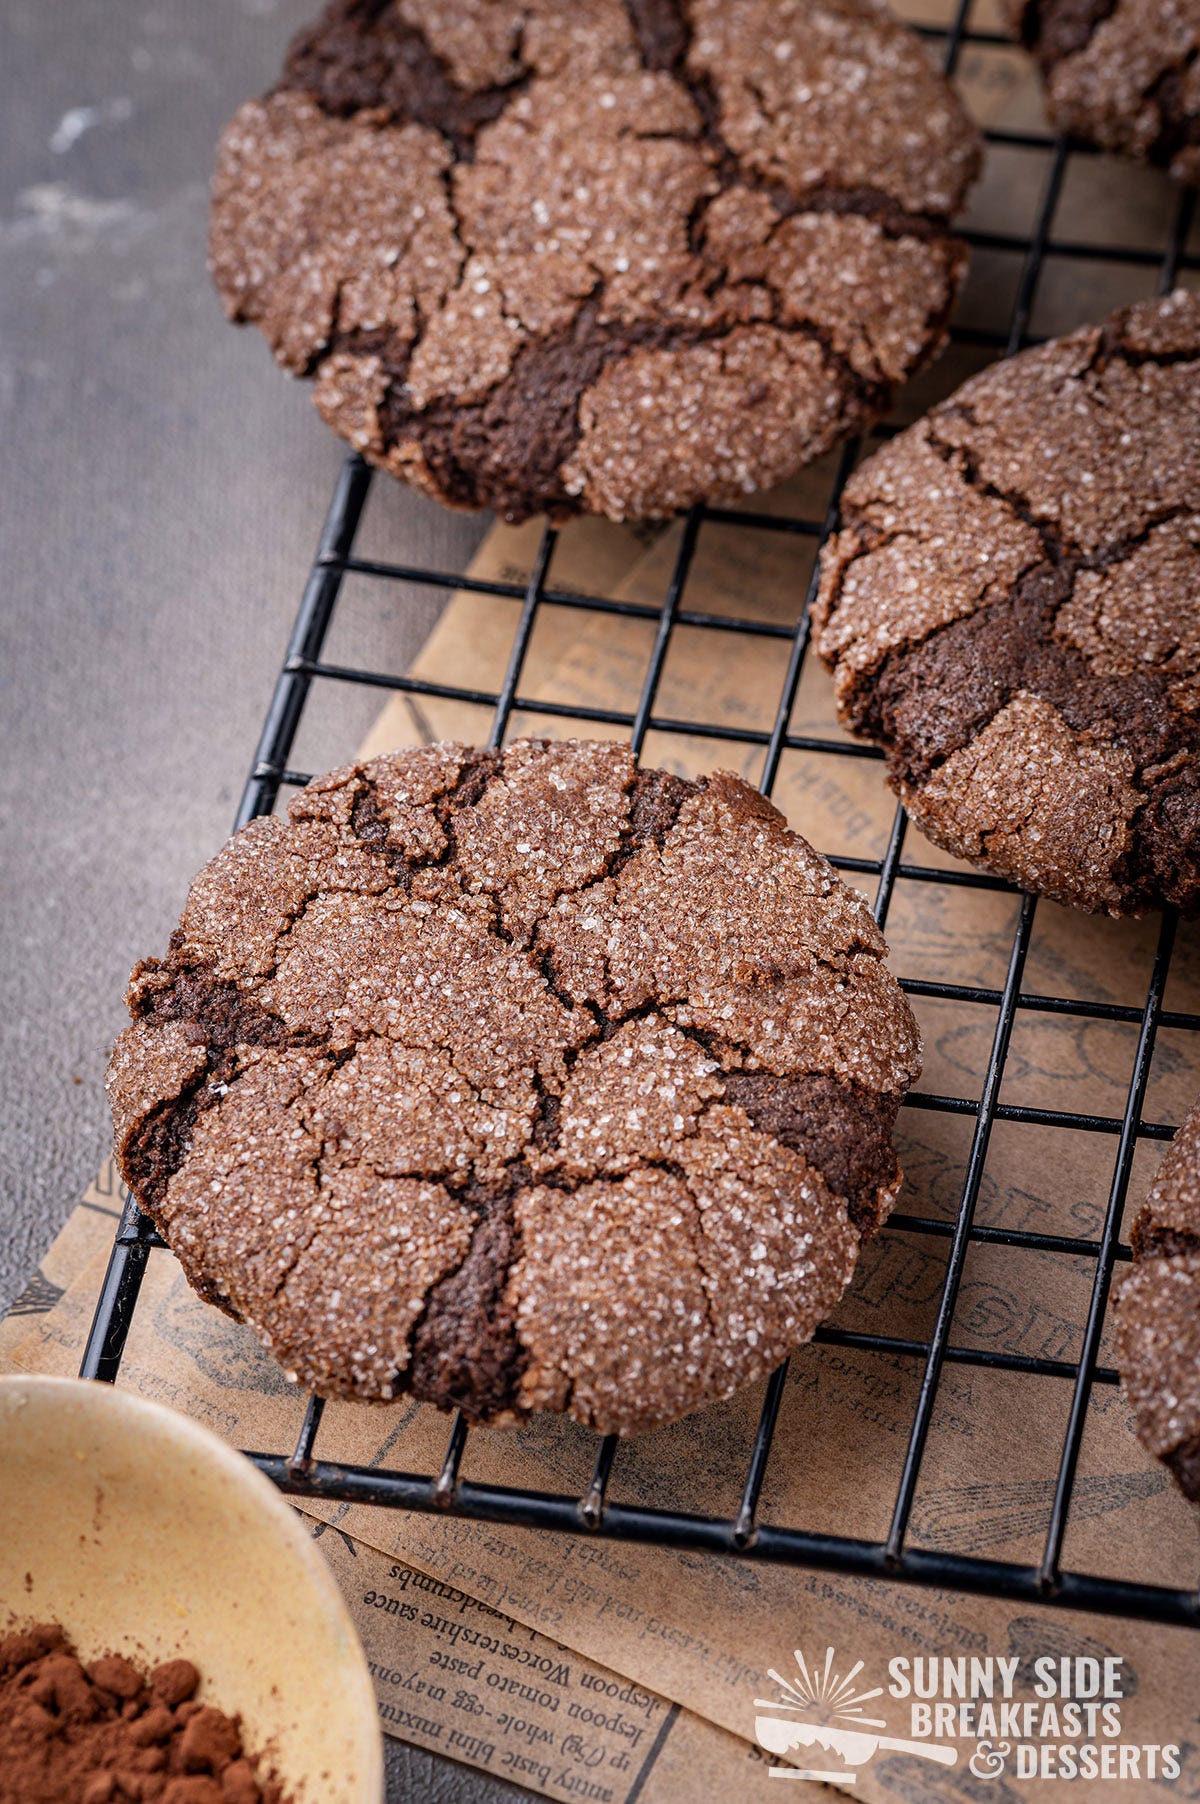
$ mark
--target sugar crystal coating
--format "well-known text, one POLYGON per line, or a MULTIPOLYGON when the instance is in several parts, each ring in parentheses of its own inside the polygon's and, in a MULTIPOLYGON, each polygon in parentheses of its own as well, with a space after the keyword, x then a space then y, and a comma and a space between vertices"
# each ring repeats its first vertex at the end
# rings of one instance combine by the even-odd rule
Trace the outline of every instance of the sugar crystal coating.
POLYGON ((839 711, 847 726, 884 746, 890 780, 920 827, 941 846, 1027 888, 1086 909, 1123 915, 1170 903, 1191 914, 1200 909, 1200 297, 1180 291, 991 366, 862 465, 843 491, 842 529, 825 549, 814 619, 816 649, 834 673, 839 711))
POLYGON ((1049 115, 1058 129, 1070 136, 1168 168, 1177 179, 1194 184, 1200 182, 1200 8, 1197 0, 1005 0, 1012 27, 1038 60, 1045 83, 1049 115))
POLYGON ((1150 1452, 1165 1463, 1186 1495, 1200 1502, 1200 1104, 1196 1102, 1163 1159, 1156 1180, 1135 1221, 1131 1236, 1135 1265, 1117 1293, 1117 1347, 1123 1387, 1134 1412, 1138 1435, 1150 1452))
POLYGON ((833 1309, 852 1275, 860 1245, 886 1218, 901 1180, 890 1133, 902 1097, 920 1067, 919 1037, 869 909, 760 795, 726 774, 695 782, 637 767, 625 746, 517 741, 498 755, 445 744, 394 754, 317 779, 292 802, 288 818, 251 822, 196 878, 167 957, 137 966, 109 1076, 120 1168, 201 1294, 253 1328, 291 1375, 325 1395, 385 1399, 402 1391, 495 1423, 551 1407, 605 1431, 637 1432, 724 1396, 771 1369, 833 1309))
POLYGON ((871 0, 626 0, 459 0, 336 0, 293 44, 276 90, 241 107, 222 136, 213 196, 209 262, 229 318, 259 325, 284 368, 311 379, 321 415, 368 458, 453 506, 492 507, 514 520, 540 510, 648 517, 775 483, 887 407, 893 389, 940 348, 966 256, 948 230, 979 164, 978 136, 918 39, 871 0))

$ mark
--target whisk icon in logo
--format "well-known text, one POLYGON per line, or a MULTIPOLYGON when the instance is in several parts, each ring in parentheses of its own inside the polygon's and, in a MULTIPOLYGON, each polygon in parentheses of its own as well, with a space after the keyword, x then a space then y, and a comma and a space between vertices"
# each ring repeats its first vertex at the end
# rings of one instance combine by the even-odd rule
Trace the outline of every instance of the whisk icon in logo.
POLYGON ((774 1755, 790 1755, 801 1749, 818 1749, 842 1762, 838 1767, 772 1766, 770 1777, 825 1781, 843 1786, 856 1780, 858 1772, 880 1750, 903 1752, 953 1767, 959 1757, 955 1747, 894 1737, 876 1731, 886 1731, 887 1721, 867 1715, 863 1706, 884 1693, 882 1687, 856 1691, 855 1683, 865 1663, 859 1660, 843 1675, 834 1670, 835 1650, 829 1647, 822 1667, 814 1662, 811 1672, 800 1649, 793 1651, 799 1676, 789 1681, 772 1668, 767 1671, 780 1690, 775 1700, 755 1699, 755 1736, 761 1748, 774 1755))

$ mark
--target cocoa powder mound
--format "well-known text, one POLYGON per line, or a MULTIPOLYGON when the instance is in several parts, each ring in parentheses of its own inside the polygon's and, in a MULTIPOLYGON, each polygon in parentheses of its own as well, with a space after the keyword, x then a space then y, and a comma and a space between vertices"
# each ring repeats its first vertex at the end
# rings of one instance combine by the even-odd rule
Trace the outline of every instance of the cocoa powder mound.
POLYGON ((145 1673, 124 1657, 110 1653, 84 1665, 59 1625, 38 1625, 0 1637, 0 1804, 190 1804, 289 1804, 277 1779, 259 1774, 257 1758, 243 1750, 239 1721, 194 1699, 201 1675, 187 1659, 173 1659, 145 1673))

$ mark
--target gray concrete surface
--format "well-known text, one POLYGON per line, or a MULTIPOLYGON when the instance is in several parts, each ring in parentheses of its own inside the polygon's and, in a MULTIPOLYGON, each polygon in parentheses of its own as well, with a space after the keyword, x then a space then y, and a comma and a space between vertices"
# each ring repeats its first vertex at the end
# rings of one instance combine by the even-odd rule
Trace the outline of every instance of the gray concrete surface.
MULTIPOLYGON (((218 128, 239 100, 271 80, 287 36, 313 8, 309 0, 105 0, 6 0, 0 25, 0 510, 4 596, 0 614, 0 1094, 0 1310, 14 1297, 104 1155, 109 1130, 101 1079, 130 963, 165 944, 190 876, 227 834, 342 451, 313 413, 305 391, 278 373, 258 335, 226 327, 205 275, 206 182, 218 128)), ((373 549, 413 560, 461 561, 479 535, 480 523, 449 515, 389 485, 377 485, 369 522, 373 549)), ((530 1795, 389 1742, 389 1798, 479 1804, 530 1795)), ((381 667, 404 669, 436 615, 432 601, 403 597, 356 610, 352 650, 381 667)), ((314 765, 342 761, 361 735, 375 707, 346 693, 314 721, 304 746, 314 765)))

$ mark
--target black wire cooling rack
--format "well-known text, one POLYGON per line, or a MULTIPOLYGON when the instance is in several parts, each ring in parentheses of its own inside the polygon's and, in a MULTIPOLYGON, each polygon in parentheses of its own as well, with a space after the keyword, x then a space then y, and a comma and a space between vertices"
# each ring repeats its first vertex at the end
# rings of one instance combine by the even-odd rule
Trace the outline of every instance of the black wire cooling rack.
MULTIPOLYGON (((1168 1140, 1174 1130, 1141 1117, 1158 1030, 1200 1031, 1200 1017, 1163 1007, 1176 923, 1163 916, 1144 1002, 1138 1007, 1025 992, 1022 982, 1038 903, 1025 895, 1019 905, 1001 988, 909 979, 910 994, 982 1005, 996 1012, 987 1071, 977 1099, 917 1093, 907 1105, 972 1118, 970 1151, 954 1220, 896 1212, 885 1230, 947 1238, 948 1258, 932 1331, 919 1341, 823 1327, 816 1340, 920 1363, 920 1382, 888 1533, 876 1541, 763 1521, 758 1512, 788 1367, 777 1370, 767 1386, 736 1512, 720 1519, 608 1501, 617 1437, 598 1440, 592 1479, 583 1495, 538 1493, 466 1481, 459 1475, 469 1428, 456 1417, 440 1470, 421 1474, 332 1463, 316 1456, 323 1402, 310 1398, 297 1444, 290 1453, 252 1453, 254 1461, 288 1494, 429 1512, 767 1560, 1185 1626, 1200 1626, 1197 1592, 1063 1569, 1062 1555, 1091 1389, 1117 1383, 1116 1371, 1098 1362, 1113 1265, 1131 1255, 1118 1234, 1138 1139, 1168 1140), (946 1365, 971 1366, 1057 1379, 1071 1388, 1041 1561, 1021 1564, 909 1546, 910 1516, 946 1365), (951 1327, 969 1248, 981 1242, 1085 1257, 1095 1266, 1078 1358, 1048 1359, 954 1344, 951 1327), (1112 1135, 1117 1148, 1098 1238, 1086 1239, 975 1224, 991 1129, 1001 1121, 1112 1135), (1023 1012, 1124 1023, 1136 1028, 1138 1045, 1120 1118, 1002 1103, 1000 1089, 1015 1024, 1023 1012)), ((373 475, 354 455, 341 471, 237 816, 237 826, 273 808, 280 788, 309 780, 287 762, 313 684, 357 685, 491 708, 490 745, 501 744, 515 710, 624 729, 638 754, 649 732, 731 741, 763 750, 761 788, 770 794, 784 752, 871 757, 868 747, 788 731, 808 649, 813 577, 795 628, 688 610, 686 587, 707 523, 822 542, 836 523, 839 494, 858 453, 853 444, 842 455, 820 520, 700 506, 687 515, 661 607, 555 589, 548 580, 557 534, 546 529, 526 585, 354 557, 354 543, 373 475), (471 591, 522 603, 507 668, 496 692, 489 692, 323 662, 322 651, 347 574, 445 592, 471 591), (775 722, 769 731, 664 716, 655 707, 672 633, 680 627, 772 635, 789 643, 775 722), (540 611, 554 608, 655 621, 654 643, 640 691, 625 710, 590 708, 527 695, 521 688, 526 655, 540 611)), ((1032 342, 1031 320, 1044 268, 1053 257, 1090 271, 1121 266, 1144 293, 1167 291, 1200 260, 1188 247, 1193 198, 1182 190, 1162 241, 1154 245, 1081 241, 1054 230, 1070 168, 1089 151, 1038 131, 986 131, 992 155, 1001 147, 1036 155, 1042 167, 1040 193, 1028 233, 966 231, 974 252, 1018 272, 1007 328, 957 327, 951 338, 993 355, 1009 355, 1032 342)), ((131 1199, 126 1202, 81 1369, 86 1378, 116 1378, 149 1253, 163 1244, 131 1199)), ((935 868, 904 858, 906 816, 898 809, 881 859, 833 857, 841 868, 876 881, 874 915, 885 924, 897 881, 1003 890, 1011 887, 981 874, 935 868)), ((1000 54, 1008 39, 971 23, 979 0, 960 0, 952 24, 916 27, 943 47, 944 68, 955 76, 966 51, 1000 54)))

